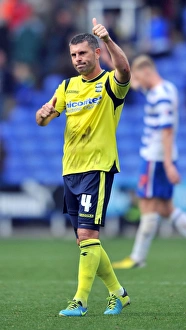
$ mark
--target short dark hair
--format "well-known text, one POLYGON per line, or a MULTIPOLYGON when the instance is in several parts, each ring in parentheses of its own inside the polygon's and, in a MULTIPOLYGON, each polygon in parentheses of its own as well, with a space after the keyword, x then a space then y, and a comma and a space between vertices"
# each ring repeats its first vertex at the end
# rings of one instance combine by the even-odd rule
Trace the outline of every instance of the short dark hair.
POLYGON ((69 44, 69 46, 72 45, 76 45, 85 41, 87 41, 89 46, 94 50, 100 47, 97 39, 94 35, 87 33, 83 33, 81 34, 75 35, 71 40, 69 44))

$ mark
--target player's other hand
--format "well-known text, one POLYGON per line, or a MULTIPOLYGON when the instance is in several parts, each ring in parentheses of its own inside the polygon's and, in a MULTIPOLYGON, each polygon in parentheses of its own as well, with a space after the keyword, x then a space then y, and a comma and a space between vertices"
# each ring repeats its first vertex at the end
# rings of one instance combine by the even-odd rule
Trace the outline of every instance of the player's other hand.
POLYGON ((93 26, 92 33, 99 38, 106 42, 108 41, 110 37, 109 38, 109 34, 107 30, 102 24, 98 24, 96 18, 93 18, 92 20, 93 26))
POLYGON ((178 184, 180 181, 180 176, 178 171, 175 165, 173 164, 168 164, 170 165, 165 165, 165 169, 167 176, 169 180, 172 184, 178 184))
POLYGON ((57 101, 57 97, 55 97, 52 99, 52 103, 47 103, 43 105, 40 111, 41 118, 43 118, 43 119, 48 117, 52 114, 56 112, 55 107, 57 101))

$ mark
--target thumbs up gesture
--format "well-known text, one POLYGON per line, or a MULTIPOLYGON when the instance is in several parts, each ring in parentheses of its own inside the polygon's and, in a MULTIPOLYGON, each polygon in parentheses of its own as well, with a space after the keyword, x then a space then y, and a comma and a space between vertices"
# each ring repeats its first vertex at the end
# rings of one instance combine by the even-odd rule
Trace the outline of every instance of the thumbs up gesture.
POLYGON ((101 39, 105 42, 106 42, 110 39, 109 34, 105 27, 101 24, 98 24, 96 18, 93 18, 92 20, 93 26, 92 33, 96 36, 101 39))
POLYGON ((56 112, 55 107, 57 101, 57 97, 53 97, 52 102, 53 103, 47 103, 42 106, 40 114, 41 116, 41 118, 46 118, 50 116, 52 114, 56 112))

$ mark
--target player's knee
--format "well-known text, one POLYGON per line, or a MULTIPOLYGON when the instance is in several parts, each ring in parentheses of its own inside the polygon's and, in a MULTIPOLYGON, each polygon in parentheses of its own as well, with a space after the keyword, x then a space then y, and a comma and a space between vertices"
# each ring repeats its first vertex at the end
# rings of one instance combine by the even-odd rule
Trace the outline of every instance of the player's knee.
POLYGON ((169 218, 169 217, 172 213, 173 212, 173 208, 171 207, 163 207, 165 208, 161 208, 159 211, 160 216, 165 218, 169 218))
POLYGON ((168 201, 160 201, 158 204, 158 209, 157 211, 162 217, 167 218, 170 216, 174 209, 174 208, 173 204, 171 200, 166 200, 168 201))
POLYGON ((99 231, 94 229, 78 228, 78 236, 79 242, 80 242, 84 240, 93 239, 98 239, 99 237, 99 231))
POLYGON ((148 214, 157 212, 157 199, 155 198, 148 199, 146 198, 141 198, 139 201, 140 212, 143 214, 148 214))
POLYGON ((148 235, 157 230, 157 227, 159 223, 159 218, 158 214, 154 213, 150 213, 152 214, 147 214, 143 216, 140 222, 140 230, 144 236, 148 235))

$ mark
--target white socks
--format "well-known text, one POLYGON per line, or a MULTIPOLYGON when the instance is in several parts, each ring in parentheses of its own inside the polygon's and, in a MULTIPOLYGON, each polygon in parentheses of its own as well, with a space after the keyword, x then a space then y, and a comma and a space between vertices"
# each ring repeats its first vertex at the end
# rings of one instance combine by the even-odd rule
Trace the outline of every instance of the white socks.
POLYGON ((145 261, 147 255, 152 241, 156 233, 159 226, 160 218, 158 214, 156 213, 150 213, 141 216, 140 224, 139 225, 136 236, 132 252, 130 256, 134 261, 139 262, 145 261))
MULTIPOLYGON (((159 226, 160 220, 160 216, 156 213, 150 213, 148 214, 142 215, 135 239, 131 255, 129 256, 136 262, 141 262, 145 261, 152 241, 157 232, 159 226)), ((180 209, 176 208, 172 213, 169 218, 170 222, 182 236, 186 237, 186 213, 182 212, 180 209)))
POLYGON ((116 291, 110 292, 110 295, 115 294, 113 295, 119 296, 123 296, 124 294, 124 290, 122 286, 121 288, 116 291))
POLYGON ((171 223, 182 236, 186 237, 186 213, 183 212, 179 209, 177 208, 176 207, 172 213, 169 218, 171 222, 171 223))

